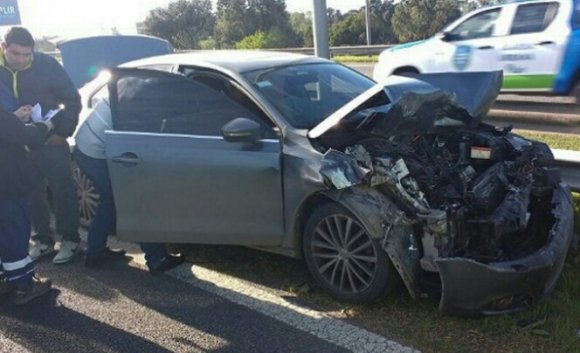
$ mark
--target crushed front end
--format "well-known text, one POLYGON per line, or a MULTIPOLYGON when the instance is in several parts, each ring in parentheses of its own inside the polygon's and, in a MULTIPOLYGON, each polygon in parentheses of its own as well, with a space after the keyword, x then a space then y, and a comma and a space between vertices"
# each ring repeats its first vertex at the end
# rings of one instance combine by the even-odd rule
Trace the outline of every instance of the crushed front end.
POLYGON ((559 171, 553 165, 553 156, 547 145, 520 137, 507 129, 499 129, 476 120, 456 99, 456 95, 439 90, 425 93, 405 92, 385 109, 375 109, 349 121, 318 141, 326 149, 321 172, 334 188, 343 189, 362 185, 379 191, 401 210, 402 217, 384 216, 381 226, 384 247, 413 297, 436 293, 440 296, 440 309, 458 314, 499 313, 521 309, 542 298, 553 289, 563 267, 573 234, 573 213, 570 189, 561 182, 559 171), (348 135, 348 123, 357 126, 348 135), (399 225, 409 231, 395 231, 399 225))

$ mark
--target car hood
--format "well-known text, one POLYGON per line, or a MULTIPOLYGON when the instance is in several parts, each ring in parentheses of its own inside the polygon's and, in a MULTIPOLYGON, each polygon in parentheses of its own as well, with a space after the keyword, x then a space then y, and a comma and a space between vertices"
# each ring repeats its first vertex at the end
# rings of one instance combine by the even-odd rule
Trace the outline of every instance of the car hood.
POLYGON ((375 108, 386 116, 382 121, 382 129, 388 129, 391 133, 416 132, 425 132, 436 126, 476 126, 481 122, 493 104, 499 93, 502 81, 502 71, 486 72, 419 74, 412 77, 392 76, 370 88, 333 113, 310 131, 308 137, 317 138, 323 135, 342 120, 355 112, 368 109, 379 94, 386 94, 390 103, 375 108))

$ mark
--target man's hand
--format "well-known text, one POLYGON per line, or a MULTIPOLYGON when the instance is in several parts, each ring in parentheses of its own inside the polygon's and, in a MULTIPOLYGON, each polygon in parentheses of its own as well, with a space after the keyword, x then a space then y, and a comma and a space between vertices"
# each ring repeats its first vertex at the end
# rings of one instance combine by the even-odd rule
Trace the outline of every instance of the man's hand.
POLYGON ((12 112, 24 123, 28 122, 30 119, 32 111, 32 106, 28 105, 20 106, 16 111, 12 112))
POLYGON ((52 145, 56 146, 61 145, 67 145, 67 139, 64 137, 57 135, 52 135, 46 142, 47 145, 52 145))

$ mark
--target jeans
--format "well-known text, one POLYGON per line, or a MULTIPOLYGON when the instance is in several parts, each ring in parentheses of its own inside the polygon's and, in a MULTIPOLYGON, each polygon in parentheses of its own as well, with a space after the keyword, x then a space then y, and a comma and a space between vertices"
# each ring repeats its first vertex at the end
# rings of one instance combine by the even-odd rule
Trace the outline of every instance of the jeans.
POLYGON ((79 221, 79 213, 78 198, 74 181, 72 175, 70 150, 68 145, 45 145, 30 152, 30 156, 34 166, 32 174, 34 180, 33 189, 30 195, 30 215, 33 228, 36 232, 35 240, 51 246, 54 242, 54 233, 50 226, 50 208, 48 204, 46 190, 48 185, 51 191, 56 223, 56 231, 62 236, 62 240, 78 242, 80 238, 78 233, 79 221))
MULTIPOLYGON (((88 232, 87 248, 86 257, 97 257, 105 250, 109 234, 114 234, 116 227, 116 210, 113 192, 106 159, 95 159, 84 154, 77 148, 74 149, 73 156, 77 164, 83 173, 90 179, 99 195, 99 203, 97 206, 95 215, 88 232)), ((150 269, 160 264, 166 255, 164 244, 150 243, 140 243, 141 250, 145 253, 145 258, 150 269)))

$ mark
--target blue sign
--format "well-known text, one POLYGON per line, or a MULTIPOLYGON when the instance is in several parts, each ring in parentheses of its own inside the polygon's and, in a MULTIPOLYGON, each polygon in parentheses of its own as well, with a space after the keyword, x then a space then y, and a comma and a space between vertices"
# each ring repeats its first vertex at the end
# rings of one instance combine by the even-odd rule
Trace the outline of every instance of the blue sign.
POLYGON ((20 15, 17 0, 0 0, 0 26, 16 25, 20 25, 21 23, 20 15))
POLYGON ((459 45, 456 49, 453 59, 453 64, 457 70, 462 71, 466 70, 470 63, 473 50, 472 46, 464 45, 459 45))

